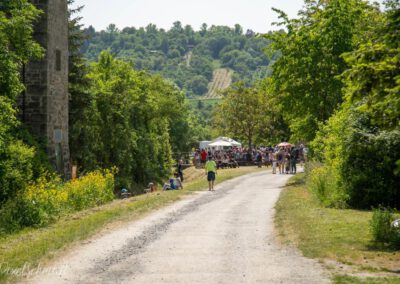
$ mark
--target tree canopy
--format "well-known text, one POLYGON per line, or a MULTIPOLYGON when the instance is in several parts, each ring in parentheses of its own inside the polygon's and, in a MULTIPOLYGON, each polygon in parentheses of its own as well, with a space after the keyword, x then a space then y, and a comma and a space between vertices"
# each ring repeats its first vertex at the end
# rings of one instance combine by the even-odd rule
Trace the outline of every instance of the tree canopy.
POLYGON ((214 115, 215 119, 214 123, 221 133, 224 133, 242 141, 246 141, 249 149, 253 147, 255 143, 277 143, 283 138, 288 138, 288 129, 278 111, 278 107, 274 103, 273 97, 270 91, 269 85, 264 82, 259 82, 255 85, 251 87, 246 87, 243 82, 239 81, 229 88, 224 93, 224 97, 220 105, 215 108, 214 115))

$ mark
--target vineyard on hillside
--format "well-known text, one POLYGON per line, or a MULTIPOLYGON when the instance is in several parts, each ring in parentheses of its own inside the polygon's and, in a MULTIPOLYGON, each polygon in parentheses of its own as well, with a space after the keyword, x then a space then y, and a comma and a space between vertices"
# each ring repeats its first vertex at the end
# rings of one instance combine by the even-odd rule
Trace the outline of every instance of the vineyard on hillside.
MULTIPOLYGON (((174 82, 185 94, 188 99, 204 99, 205 95, 212 97, 219 96, 213 89, 214 83, 209 84, 213 78, 213 72, 221 67, 231 70, 230 77, 226 69, 224 75, 232 80, 230 82, 243 81, 248 87, 261 76, 260 70, 267 70, 271 61, 275 60, 280 56, 276 51, 270 58, 263 52, 271 42, 263 37, 259 37, 251 30, 244 31, 240 24, 233 27, 223 26, 203 26, 202 30, 196 31, 189 25, 184 25, 180 22, 175 22, 169 30, 161 29, 151 23, 145 27, 126 27, 121 30, 111 23, 106 29, 98 32, 92 26, 84 30, 86 39, 81 49, 87 59, 94 62, 98 60, 99 54, 104 50, 108 50, 116 57, 133 63, 135 69, 148 71, 153 74, 157 74, 174 82), (260 74, 256 79, 254 74, 260 74)), ((216 86, 216 91, 230 84, 223 80, 221 80, 222 87, 216 86)))
POLYGON ((185 59, 186 67, 188 67, 189 69, 190 65, 192 58, 193 53, 194 52, 190 51, 185 55, 185 59))
POLYGON ((221 91, 229 87, 232 81, 232 71, 228 69, 222 68, 214 70, 213 74, 213 78, 208 87, 208 92, 206 96, 206 98, 220 98, 220 91, 221 91))

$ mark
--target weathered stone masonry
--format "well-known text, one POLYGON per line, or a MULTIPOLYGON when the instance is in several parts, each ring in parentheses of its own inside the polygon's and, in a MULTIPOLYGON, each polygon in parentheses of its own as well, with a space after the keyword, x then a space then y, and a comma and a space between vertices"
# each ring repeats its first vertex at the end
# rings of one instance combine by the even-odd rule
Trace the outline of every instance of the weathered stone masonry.
POLYGON ((23 96, 22 103, 22 117, 26 124, 32 128, 33 133, 46 139, 47 143, 47 151, 49 159, 57 171, 66 178, 70 176, 68 134, 68 18, 68 13, 67 0, 29 0, 32 3, 44 12, 40 20, 36 23, 34 38, 38 42, 46 49, 43 60, 28 63, 24 69, 24 78, 26 86, 26 92, 23 96))

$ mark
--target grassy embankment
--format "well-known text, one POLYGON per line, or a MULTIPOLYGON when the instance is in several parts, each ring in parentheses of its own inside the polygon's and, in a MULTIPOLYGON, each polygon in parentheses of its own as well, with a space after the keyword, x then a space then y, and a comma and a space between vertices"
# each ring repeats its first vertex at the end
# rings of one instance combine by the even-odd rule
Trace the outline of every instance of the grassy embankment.
POLYGON ((400 283, 400 251, 393 251, 386 247, 371 243, 372 237, 369 227, 372 211, 344 210, 321 207, 306 188, 304 173, 292 178, 288 185, 282 193, 276 207, 276 216, 275 221, 278 231, 280 240, 285 244, 297 246, 305 256, 318 259, 332 272, 334 283, 400 283))
POLYGON ((203 108, 207 108, 210 104, 213 108, 213 106, 220 103, 221 101, 221 99, 214 99, 204 98, 201 98, 197 99, 188 99, 190 105, 194 108, 198 108, 198 104, 200 100, 203 105, 203 108))
MULTIPOLYGON (((137 196, 123 200, 118 200, 103 206, 60 218, 58 221, 47 227, 38 229, 28 228, 16 234, 4 236, 0 238, 0 283, 15 279, 14 275, 20 276, 21 272, 28 273, 30 269, 35 270, 38 266, 50 260, 58 255, 69 246, 75 243, 86 239, 94 235, 106 227, 111 227, 140 218, 150 211, 160 208, 178 200, 184 196, 194 192, 207 189, 207 182, 204 175, 204 170, 188 169, 185 174, 187 173, 187 180, 184 185, 184 190, 163 192, 159 191, 151 194, 137 196)), ((243 167, 245 168, 219 170, 217 178, 217 184, 224 181, 246 174, 260 170, 255 167, 243 167)))

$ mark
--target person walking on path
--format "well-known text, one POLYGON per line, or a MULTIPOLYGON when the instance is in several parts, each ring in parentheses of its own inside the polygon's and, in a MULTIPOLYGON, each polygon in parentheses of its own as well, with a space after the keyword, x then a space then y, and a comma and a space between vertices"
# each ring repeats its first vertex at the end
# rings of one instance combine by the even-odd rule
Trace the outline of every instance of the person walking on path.
POLYGON ((207 175, 207 179, 209 184, 209 191, 214 191, 214 184, 215 178, 217 171, 217 167, 216 163, 212 158, 212 156, 210 156, 209 155, 208 160, 205 165, 205 174, 207 175))

